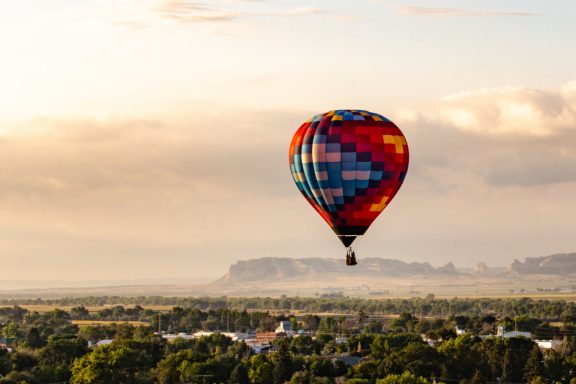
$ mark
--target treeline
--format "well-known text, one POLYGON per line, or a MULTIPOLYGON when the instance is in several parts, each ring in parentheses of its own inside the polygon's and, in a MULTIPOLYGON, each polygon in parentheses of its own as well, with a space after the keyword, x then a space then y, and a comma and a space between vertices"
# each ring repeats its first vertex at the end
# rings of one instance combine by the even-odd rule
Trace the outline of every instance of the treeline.
MULTIPOLYGON (((84 307, 76 307, 69 311, 57 309, 41 314, 16 307, 0 308, 0 334, 16 340, 14 351, 0 348, 0 384, 36 384, 59 383, 84 384, 154 384, 217 383, 244 384, 333 384, 344 381, 351 384, 502 383, 555 383, 576 384, 576 337, 564 336, 561 348, 542 351, 531 339, 523 338, 480 337, 476 335, 495 330, 496 325, 555 329, 543 320, 525 317, 498 319, 492 315, 472 316, 452 316, 448 318, 423 318, 407 312, 391 319, 373 317, 362 311, 350 316, 321 316, 310 314, 299 317, 289 314, 274 316, 267 312, 259 312, 251 319, 249 312, 225 309, 203 311, 193 308, 176 307, 161 314, 156 311, 150 319, 152 326, 138 326, 122 323, 78 327, 69 321, 74 317, 137 317, 149 312, 141 307, 125 308, 119 306, 89 313, 84 307), (219 333, 197 339, 177 339, 171 343, 154 331, 154 327, 163 324, 175 331, 205 329, 215 325, 211 321, 234 326, 241 318, 263 328, 274 328, 280 320, 290 320, 294 326, 307 331, 304 335, 276 340, 273 353, 256 355, 246 343, 233 341, 219 333), (88 345, 103 339, 112 339, 112 343, 92 348, 88 345), (456 325, 470 332, 458 337, 454 329, 456 325), (419 334, 424 332, 428 342, 419 334)), ((575 334, 574 329, 567 325, 559 331, 575 334)))
POLYGON ((255 331, 268 332, 275 330, 280 320, 286 320, 291 322, 293 330, 299 329, 311 333, 320 332, 346 335, 355 334, 360 326, 376 334, 384 331, 424 333, 434 329, 457 327, 477 335, 488 335, 497 333, 496 325, 500 325, 509 330, 515 329, 520 331, 529 332, 537 339, 550 339, 559 337, 576 335, 576 327, 574 319, 566 318, 564 322, 556 323, 524 315, 511 317, 505 316, 498 319, 493 315, 453 315, 442 318, 426 317, 405 312, 393 317, 370 314, 361 309, 355 314, 325 315, 321 317, 314 314, 295 315, 289 312, 281 313, 227 309, 210 309, 203 311, 196 308, 173 307, 170 311, 157 311, 139 306, 127 307, 118 305, 90 311, 85 306, 73 307, 68 311, 56 309, 43 313, 28 310, 19 306, 7 307, 0 307, 0 335, 23 339, 31 327, 35 328, 46 338, 56 332, 53 327, 62 327, 74 330, 71 320, 84 320, 117 322, 138 321, 149 324, 155 331, 173 333, 192 333, 199 330, 210 331, 251 332, 255 331))
POLYGON ((14 350, 0 349, 0 384, 72 383, 77 384, 120 383, 146 384, 219 383, 281 384, 334 383, 338 377, 349 383, 417 384, 430 382, 491 383, 576 383, 576 327, 571 322, 556 327, 545 320, 524 316, 498 318, 492 315, 453 315, 442 318, 427 318, 406 311, 393 318, 371 315, 363 310, 348 316, 307 314, 299 317, 290 312, 274 315, 267 311, 250 311, 225 308, 202 310, 191 307, 175 307, 163 313, 139 306, 127 307, 118 305, 91 312, 83 306, 74 307, 68 311, 57 309, 43 313, 33 312, 18 306, 0 308, 0 336, 12 340, 14 350), (235 342, 219 333, 194 340, 178 339, 170 344, 154 330, 166 332, 193 332, 199 330, 272 331, 282 319, 290 321, 294 329, 302 329, 305 334, 298 337, 280 339, 273 353, 255 355, 244 342, 235 342), (560 348, 541 351, 533 341, 523 338, 478 337, 494 333, 497 326, 533 332, 540 338, 560 338, 563 342, 560 348), (119 323, 78 327, 71 320, 112 320, 119 323), (112 344, 89 348, 89 341, 92 345, 106 339, 113 340, 112 344), (124 320, 137 320, 149 322, 146 326, 131 325, 124 320), (467 335, 457 336, 455 326, 467 331, 467 335))
POLYGON ((269 298, 236 298, 222 297, 218 298, 174 297, 124 297, 116 296, 46 299, 14 300, 1 300, 0 305, 8 305, 95 306, 115 305, 164 306, 173 306, 203 310, 234 309, 238 310, 283 311, 302 311, 312 313, 334 313, 349 314, 361 311, 371 315, 395 315, 406 312, 428 317, 447 317, 455 315, 476 315, 491 314, 498 317, 526 315, 530 317, 551 321, 573 321, 576 317, 576 303, 559 300, 537 300, 528 298, 510 299, 492 299, 488 298, 474 299, 463 298, 443 299, 435 299, 432 294, 424 298, 398 299, 364 299, 344 297, 328 298, 309 298, 291 297, 269 298))

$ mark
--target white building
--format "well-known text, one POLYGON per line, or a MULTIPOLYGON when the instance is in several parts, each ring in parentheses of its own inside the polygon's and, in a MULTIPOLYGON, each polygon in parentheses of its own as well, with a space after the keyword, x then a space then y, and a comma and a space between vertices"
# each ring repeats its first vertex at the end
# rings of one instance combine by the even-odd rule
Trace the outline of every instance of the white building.
POLYGON ((284 333, 288 336, 286 337, 292 337, 294 334, 290 321, 280 321, 280 323, 278 327, 276 328, 275 333, 284 333))
POLYGON ((504 326, 499 326, 497 332, 497 336, 500 337, 505 338, 522 337, 531 338, 531 334, 530 332, 512 331, 506 331, 504 326))
POLYGON ((562 344, 562 340, 535 340, 534 342, 542 349, 555 349, 559 348, 562 344))
POLYGON ((244 333, 230 332, 224 332, 214 331, 216 332, 208 331, 200 331, 193 334, 180 333, 176 334, 162 334, 163 338, 169 341, 172 341, 176 339, 197 339, 202 337, 206 337, 210 336, 214 334, 221 334, 232 339, 232 341, 242 340, 249 339, 250 335, 244 333))
POLYGON ((210 336, 214 334, 220 334, 227 337, 231 338, 234 341, 241 340, 245 340, 249 338, 250 336, 249 334, 237 332, 227 332, 213 331, 215 332, 209 331, 200 331, 193 334, 193 338, 198 338, 206 336, 210 336))

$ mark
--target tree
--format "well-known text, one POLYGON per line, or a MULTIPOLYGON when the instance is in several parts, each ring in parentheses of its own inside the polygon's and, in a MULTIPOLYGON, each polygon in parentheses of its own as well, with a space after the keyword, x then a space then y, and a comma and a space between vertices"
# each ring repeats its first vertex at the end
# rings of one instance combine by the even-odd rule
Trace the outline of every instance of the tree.
POLYGON ((363 311, 365 310, 360 310, 357 315, 357 320, 359 328, 360 327, 362 327, 364 323, 368 318, 367 314, 363 311))
POLYGON ((114 383, 131 384, 137 384, 145 381, 147 371, 151 365, 149 360, 146 355, 135 350, 124 346, 111 344, 98 347, 94 351, 75 361, 72 368, 71 384, 110 384, 114 383))
POLYGON ((13 321, 3 325, 1 329, 1 333, 2 337, 7 338, 18 338, 22 336, 22 331, 18 323, 13 321))
POLYGON ((250 361, 249 376, 251 383, 256 384, 269 384, 273 382, 273 376, 274 366, 269 360, 267 356, 263 354, 259 354, 251 357, 250 361))
POLYGON ((476 370, 474 374, 470 380, 469 384, 483 384, 484 382, 484 381, 481 374, 479 370, 476 370))
POLYGON ((80 306, 78 307, 73 307, 70 311, 70 316, 72 319, 81 320, 85 320, 89 318, 90 316, 89 312, 84 306, 80 306))
POLYGON ((229 384, 250 384, 247 368, 241 363, 237 365, 236 366, 232 372, 229 379, 229 384))
POLYGON ((39 357, 39 364, 48 367, 53 367, 61 365, 70 368, 74 360, 83 356, 89 352, 88 345, 85 339, 73 337, 75 338, 51 338, 46 346, 40 350, 39 357))
POLYGON ((408 371, 417 376, 437 376, 440 372, 440 367, 442 363, 442 356, 433 348, 426 344, 418 343, 411 343, 405 348, 399 351, 395 351, 384 358, 378 368, 378 372, 380 377, 392 374, 401 374, 406 371, 408 371))
POLYGON ((443 355, 443 359, 446 373, 442 376, 452 380, 470 379, 474 374, 482 369, 482 356, 479 351, 475 348, 482 340, 469 334, 465 334, 453 339, 446 341, 438 347, 438 351, 443 355))
POLYGON ((382 379, 377 380, 375 384, 428 384, 428 382, 425 378, 416 376, 409 372, 405 372, 400 375, 389 375, 382 379))
POLYGON ((377 369, 378 365, 376 361, 366 361, 358 364, 353 367, 348 373, 353 377, 351 378, 371 380, 369 381, 372 382, 377 378, 377 369))
POLYGON ((509 383, 513 374, 512 369, 512 364, 511 360, 510 351, 511 350, 507 349, 504 355, 504 356, 502 364, 502 374, 499 381, 501 383, 509 383))
POLYGON ((543 357, 539 347, 536 343, 534 345, 524 368, 524 380, 529 383, 535 378, 541 376, 544 370, 543 363, 542 364, 543 357))
POLYGON ((10 356, 6 348, 0 348, 0 377, 7 374, 8 373, 12 370, 12 363, 10 359, 10 356))
POLYGON ((40 348, 45 345, 45 340, 42 338, 38 328, 37 327, 33 327, 29 329, 24 341, 23 345, 28 348, 35 349, 40 348))
POLYGON ((321 345, 314 340, 311 336, 303 335, 302 336, 296 337, 291 338, 289 346, 290 351, 296 354, 309 355, 316 354, 320 354, 321 349, 321 345))
POLYGON ((11 355, 11 360, 13 364, 13 370, 21 372, 22 371, 30 370, 36 366, 38 362, 34 354, 28 351, 19 351, 11 355))
POLYGON ((365 333, 378 334, 382 332, 383 327, 383 323, 380 321, 375 320, 371 320, 368 325, 365 326, 364 331, 365 333))
POLYGON ((207 360, 207 355, 195 353, 192 348, 188 349, 182 350, 173 353, 169 353, 161 360, 158 363, 151 373, 158 383, 177 383, 179 380, 181 372, 181 367, 184 361, 191 362, 199 362, 207 360))
POLYGON ((278 350, 273 357, 274 367, 273 376, 273 380, 274 384, 281 384, 291 379, 292 374, 292 359, 288 347, 288 342, 283 339, 279 346, 278 350))

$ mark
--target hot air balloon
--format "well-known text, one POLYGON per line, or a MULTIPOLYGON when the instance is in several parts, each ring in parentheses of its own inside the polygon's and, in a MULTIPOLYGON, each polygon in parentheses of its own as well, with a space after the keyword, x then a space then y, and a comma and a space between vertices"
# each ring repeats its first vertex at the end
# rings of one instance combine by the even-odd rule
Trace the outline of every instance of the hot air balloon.
POLYGON ((393 199, 403 182, 407 173, 409 158, 407 142, 402 132, 393 122, 381 115, 363 110, 334 110, 313 117, 301 125, 293 136, 289 150, 289 160, 292 176, 298 188, 306 199, 333 230, 347 249, 347 265, 355 265, 356 261, 352 244, 358 237, 364 235, 371 224, 393 199))

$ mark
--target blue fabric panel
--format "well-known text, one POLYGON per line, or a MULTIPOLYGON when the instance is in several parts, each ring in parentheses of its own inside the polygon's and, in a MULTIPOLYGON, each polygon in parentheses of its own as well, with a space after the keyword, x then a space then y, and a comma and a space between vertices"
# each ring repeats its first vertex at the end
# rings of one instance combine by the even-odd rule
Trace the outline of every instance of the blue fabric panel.
POLYGON ((343 180, 343 186, 344 196, 347 197, 354 196, 355 194, 355 180, 343 180))
POLYGON ((336 153, 341 151, 341 144, 339 143, 327 143, 326 146, 326 152, 329 153, 336 153))
POLYGON ((341 155, 341 161, 344 162, 356 162, 356 153, 354 152, 343 152, 341 155))
POLYGON ((355 171, 356 169, 356 162, 352 161, 348 162, 342 162, 342 171, 355 171))
POLYGON ((357 162, 357 170, 362 171, 370 171, 371 169, 371 163, 369 162, 357 162))
POLYGON ((373 180, 381 180, 383 172, 381 171, 372 171, 370 175, 370 179, 373 180))

